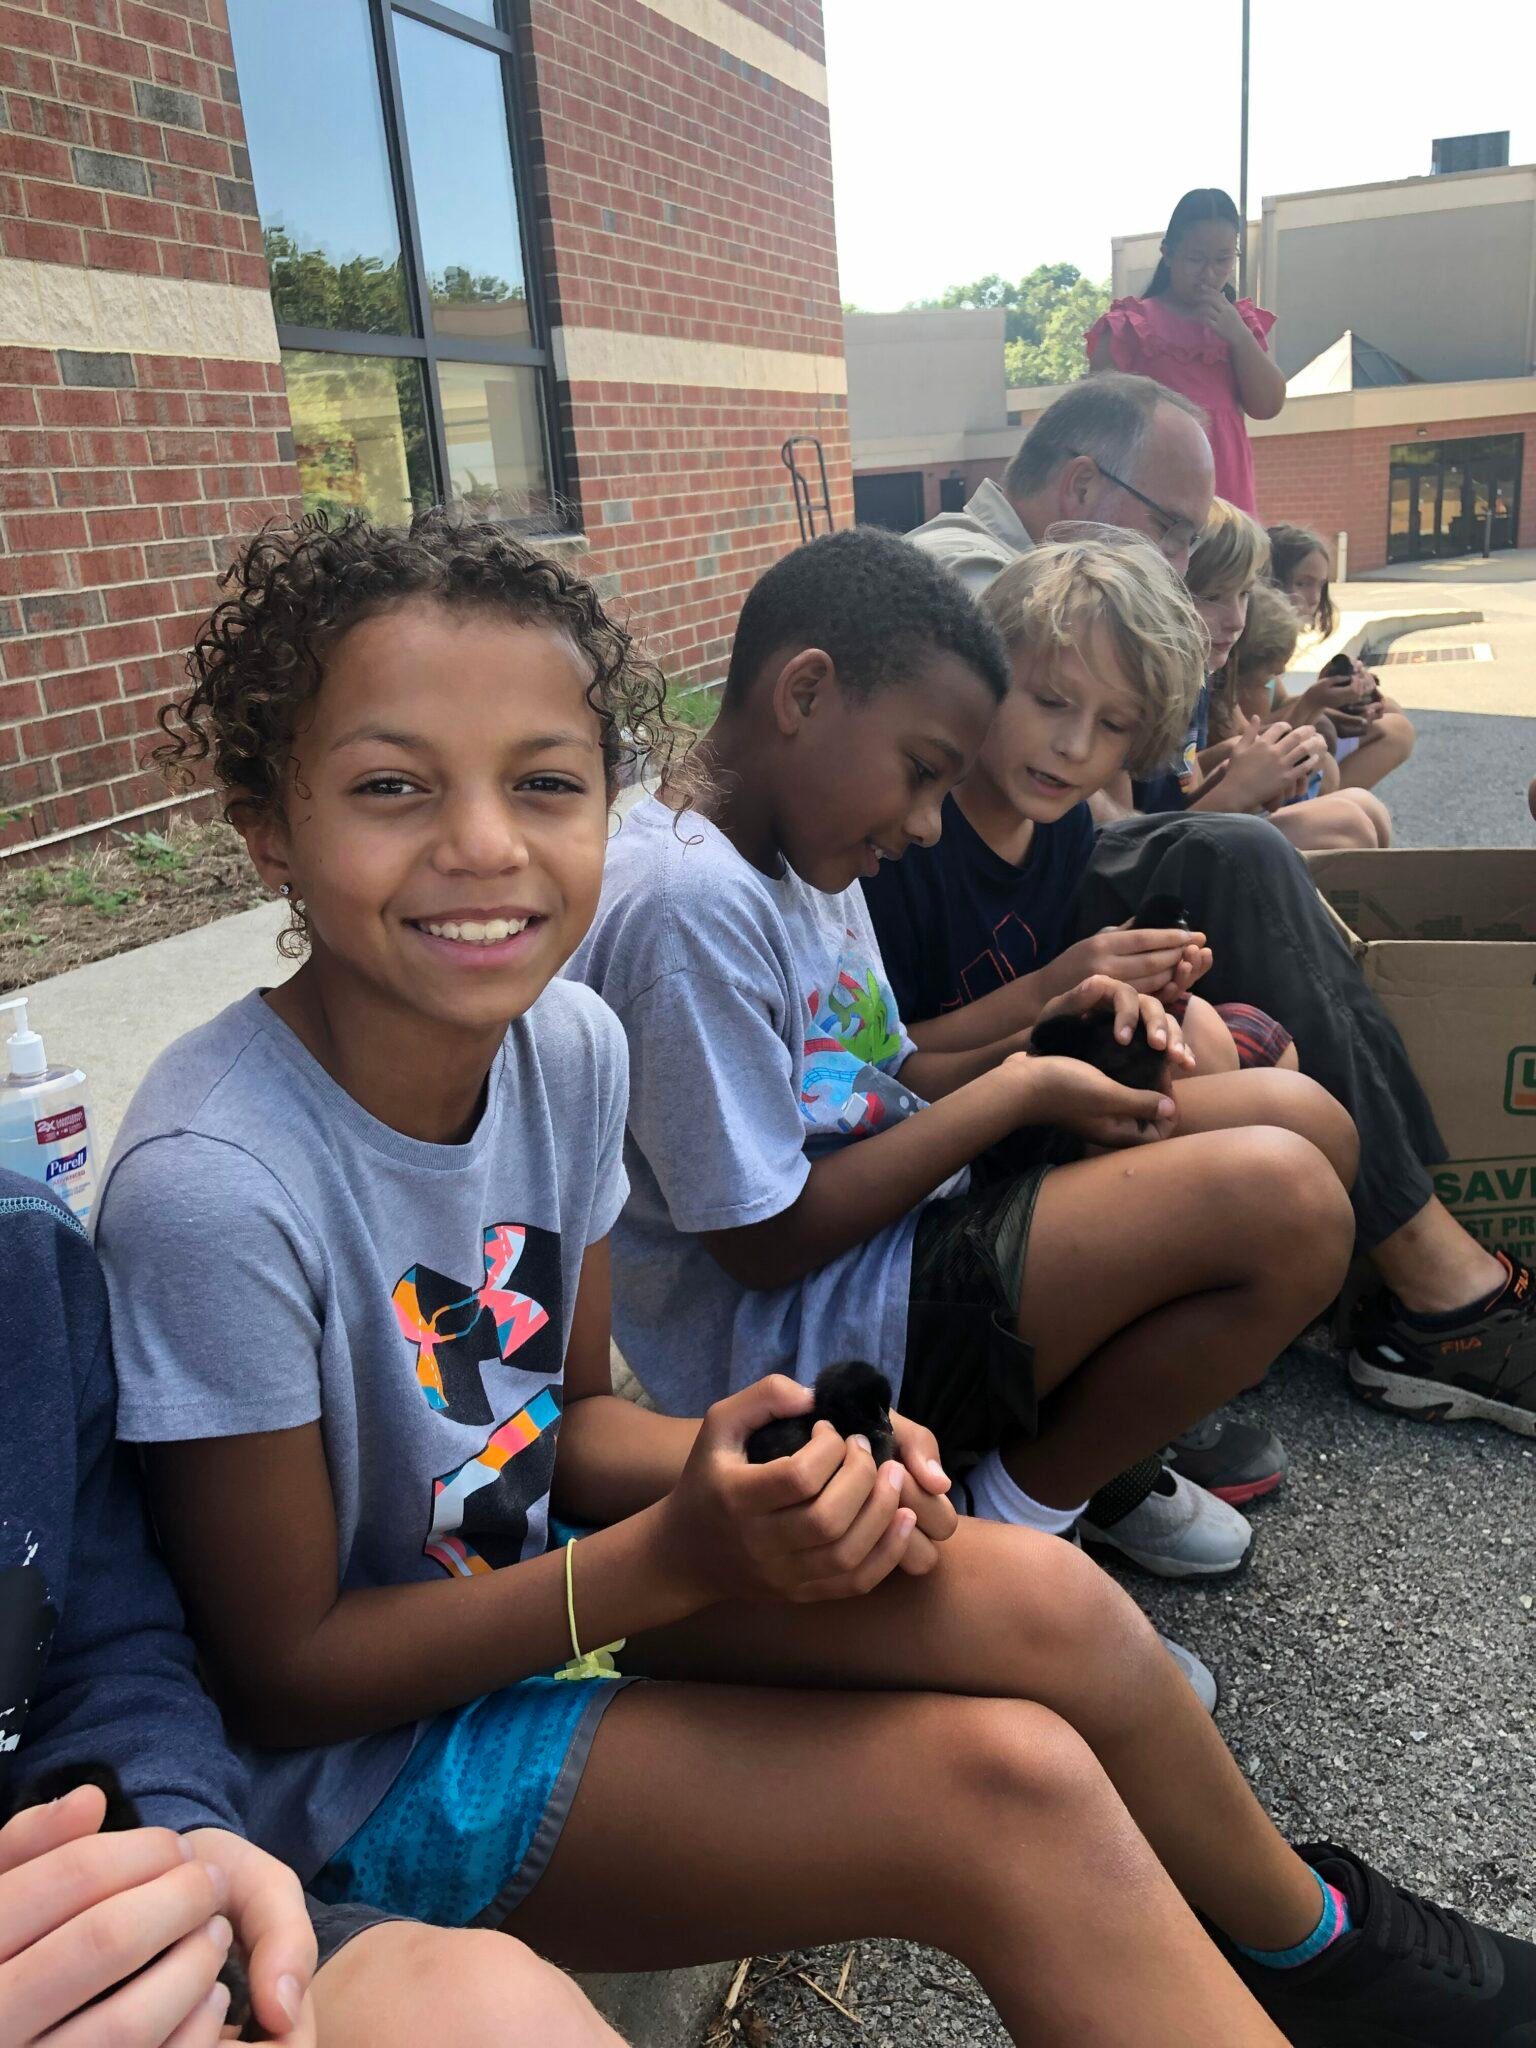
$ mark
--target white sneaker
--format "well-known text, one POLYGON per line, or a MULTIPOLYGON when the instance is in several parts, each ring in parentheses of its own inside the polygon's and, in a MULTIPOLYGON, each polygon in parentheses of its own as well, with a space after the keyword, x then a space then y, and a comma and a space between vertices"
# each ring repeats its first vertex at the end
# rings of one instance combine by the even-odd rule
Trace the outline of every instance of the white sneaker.
POLYGON ((1252 1527, 1239 1511, 1174 1471, 1166 1469, 1156 1485, 1140 1504, 1109 1525, 1097 1525, 1084 1516, 1079 1525, 1086 1543, 1112 1549, 1147 1571, 1173 1579, 1233 1572, 1243 1562, 1252 1541, 1252 1527))
POLYGON ((1158 1639, 1188 1680, 1200 1703, 1208 1713, 1214 1713, 1218 1700, 1218 1687, 1214 1676, 1207 1666, 1187 1648, 1160 1634, 1158 1639))

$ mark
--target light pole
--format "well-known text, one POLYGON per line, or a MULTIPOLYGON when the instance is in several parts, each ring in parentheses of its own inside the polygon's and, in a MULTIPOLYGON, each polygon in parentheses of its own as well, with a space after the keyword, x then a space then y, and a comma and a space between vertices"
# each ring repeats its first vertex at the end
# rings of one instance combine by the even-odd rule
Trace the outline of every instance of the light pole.
POLYGON ((1239 206, 1239 294, 1246 296, 1248 283, 1248 196, 1250 32, 1250 0, 1242 0, 1241 104, 1239 206))

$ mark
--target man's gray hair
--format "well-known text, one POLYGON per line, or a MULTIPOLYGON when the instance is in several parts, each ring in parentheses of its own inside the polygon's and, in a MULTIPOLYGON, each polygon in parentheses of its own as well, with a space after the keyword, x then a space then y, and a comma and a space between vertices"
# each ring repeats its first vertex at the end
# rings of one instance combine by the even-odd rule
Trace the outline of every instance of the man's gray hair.
POLYGON ((1105 471, 1132 480, 1157 407, 1165 405, 1185 412, 1204 426, 1206 415, 1188 398, 1145 377, 1114 372, 1092 374, 1065 391, 1033 424, 1002 479, 1004 491, 1012 500, 1024 500, 1046 486, 1073 456, 1088 455, 1105 471))

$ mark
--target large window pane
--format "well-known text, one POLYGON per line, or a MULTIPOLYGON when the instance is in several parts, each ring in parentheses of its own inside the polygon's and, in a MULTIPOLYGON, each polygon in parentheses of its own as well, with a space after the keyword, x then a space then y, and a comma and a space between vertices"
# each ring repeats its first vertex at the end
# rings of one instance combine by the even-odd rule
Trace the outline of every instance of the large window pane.
POLYGON ((295 325, 383 333, 409 332, 409 304, 401 261, 401 237, 388 160, 381 96, 367 0, 229 0, 238 77, 278 321, 295 325))
POLYGON ((443 362, 439 366, 439 386, 448 450, 448 498, 510 517, 536 516, 548 510, 550 500, 541 427, 539 373, 532 368, 443 362))
POLYGON ((395 22, 400 75, 423 260, 428 274, 433 323, 439 336, 527 344, 530 331, 500 56, 415 20, 397 14, 395 22))
POLYGON ((433 491, 420 366, 417 360, 285 350, 283 360, 305 511, 364 512, 379 522, 398 523, 409 519, 414 510, 432 502, 433 491))

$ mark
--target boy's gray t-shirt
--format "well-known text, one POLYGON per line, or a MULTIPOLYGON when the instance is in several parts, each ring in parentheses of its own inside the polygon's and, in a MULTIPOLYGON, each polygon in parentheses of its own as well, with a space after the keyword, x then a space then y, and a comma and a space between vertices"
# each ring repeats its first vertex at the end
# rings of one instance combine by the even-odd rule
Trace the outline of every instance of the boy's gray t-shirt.
MULTIPOLYGON (((902 1029, 860 889, 827 896, 788 871, 771 879, 750 865, 711 822, 646 798, 627 814, 609 847, 598 915, 566 971, 596 989, 622 1022, 629 1045, 630 1094, 625 1156, 631 1192, 612 1237, 615 1332, 625 1357, 653 1398, 670 1413, 699 1414, 712 1401, 775 1370, 809 1383, 825 1363, 862 1356, 886 1371, 899 1397, 904 1361, 912 1246, 919 1209, 789 1287, 749 1291, 727 1276, 697 1234, 751 1225, 781 1213, 797 1200, 819 1151, 877 1132, 925 1105, 896 1074, 914 1045, 902 1029)), ((958 1190, 963 1174, 937 1192, 958 1190)))
MULTIPOLYGON (((172 1045, 150 1069, 122 1124, 98 1200, 97 1242, 107 1269, 120 1393, 119 1436, 154 1443, 287 1429, 319 1420, 336 1508, 339 1580, 344 1590, 466 1575, 543 1551, 568 1336, 585 1248, 609 1234, 624 1198, 625 1051, 616 1022, 587 990, 557 980, 506 1034, 475 1133, 461 1146, 417 1142, 376 1121, 327 1075, 257 993, 172 1045)), ((252 1771, 252 1835, 308 1878, 353 1833, 398 1775, 421 1723, 318 1749, 242 1751, 252 1771)))

